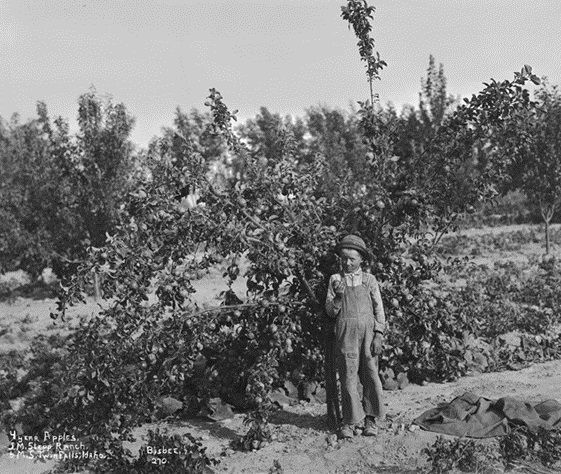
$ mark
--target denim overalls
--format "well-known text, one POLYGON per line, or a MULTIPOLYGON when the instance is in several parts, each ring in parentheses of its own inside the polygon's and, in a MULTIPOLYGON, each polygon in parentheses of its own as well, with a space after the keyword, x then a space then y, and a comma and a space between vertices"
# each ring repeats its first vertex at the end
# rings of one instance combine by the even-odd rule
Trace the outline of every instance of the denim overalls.
POLYGON ((357 424, 363 421, 365 415, 375 417, 382 416, 381 396, 382 386, 378 372, 378 357, 371 354, 371 345, 374 334, 374 314, 372 301, 367 283, 367 274, 363 273, 362 278, 362 285, 354 286, 347 285, 346 278, 341 278, 345 286, 341 310, 337 318, 335 326, 335 339, 336 361, 341 383, 342 406, 343 424, 357 424), (360 378, 363 394, 359 397, 358 384, 360 378))

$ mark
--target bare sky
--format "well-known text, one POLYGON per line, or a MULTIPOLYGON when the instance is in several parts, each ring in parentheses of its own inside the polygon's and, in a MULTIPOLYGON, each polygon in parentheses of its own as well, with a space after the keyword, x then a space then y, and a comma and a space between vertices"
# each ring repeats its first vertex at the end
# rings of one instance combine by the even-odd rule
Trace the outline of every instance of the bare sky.
MULTIPOLYGON (((355 45, 356 39, 340 16, 340 0, 0 0, 0 116, 7 119, 16 111, 25 119, 34 115, 36 100, 45 100, 52 115, 60 115, 75 121, 78 96, 91 86, 125 104, 137 120, 132 139, 143 146, 166 125, 171 124, 175 108, 201 108, 211 86, 221 91, 227 104, 243 118, 253 116, 263 104, 273 112, 301 114, 308 107, 320 103, 343 108, 368 96, 367 84, 355 45)), ((373 33, 379 53, 389 64, 376 88, 382 102, 417 104, 419 87, 431 53, 444 65, 449 92, 465 96, 477 92, 488 78, 508 79, 525 64, 533 66, 535 74, 548 76, 553 84, 561 83, 561 0, 369 0, 377 9, 373 33)))

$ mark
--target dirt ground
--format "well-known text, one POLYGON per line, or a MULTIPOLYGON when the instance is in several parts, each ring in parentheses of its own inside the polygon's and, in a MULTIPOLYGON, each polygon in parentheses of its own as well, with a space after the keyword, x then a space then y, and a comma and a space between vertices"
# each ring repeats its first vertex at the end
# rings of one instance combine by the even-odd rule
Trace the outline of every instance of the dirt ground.
MULTIPOLYGON (((128 446, 135 454, 148 428, 167 427, 170 432, 179 434, 187 432, 201 438, 209 454, 221 461, 214 468, 214 472, 237 473, 268 473, 277 461, 285 473, 365 473, 388 472, 400 473, 417 472, 426 465, 426 458, 421 452, 423 448, 435 441, 438 434, 424 431, 412 424, 413 419, 426 410, 469 391, 477 395, 493 399, 509 395, 533 403, 549 399, 560 399, 559 392, 561 385, 561 360, 529 366, 519 371, 509 371, 497 373, 475 374, 452 383, 436 384, 431 383, 425 386, 410 385, 403 390, 384 392, 387 413, 386 420, 381 426, 377 437, 371 438, 358 435, 351 440, 337 440, 325 425, 325 404, 302 402, 279 411, 273 418, 272 423, 275 440, 264 448, 250 453, 235 452, 229 448, 230 442, 247 429, 242 423, 243 415, 237 413, 233 419, 216 422, 198 419, 146 425, 136 432, 138 442, 128 446)), ((0 460, 0 473, 40 473, 52 467, 53 463, 41 464, 26 460, 13 460, 4 455, 0 460)))
MULTIPOLYGON (((214 468, 216 472, 239 473, 268 473, 277 461, 285 473, 362 473, 393 472, 398 473, 417 472, 426 465, 426 458, 421 452, 423 448, 435 441, 437 434, 419 429, 412 421, 423 412, 443 402, 449 401, 467 391, 490 399, 512 396, 533 404, 549 399, 559 399, 559 388, 561 384, 561 360, 528 367, 519 371, 512 371, 471 375, 452 383, 420 385, 410 385, 403 390, 385 392, 386 420, 380 427, 378 436, 374 438, 358 435, 351 440, 338 440, 326 427, 325 404, 302 402, 278 412, 272 421, 275 440, 266 447, 254 452, 247 453, 235 452, 228 448, 230 441, 247 430, 242 424, 243 415, 236 415, 234 419, 218 422, 200 420, 177 423, 172 428, 179 433, 188 432, 201 437, 210 454, 220 459, 220 463, 214 468)), ((159 425, 151 425, 143 429, 153 428, 159 425)))
MULTIPOLYGON (((269 473, 277 465, 286 473, 327 473, 418 472, 427 462, 421 450, 436 440, 437 434, 423 431, 411 424, 414 418, 426 410, 468 391, 491 399, 509 395, 533 403, 549 399, 561 400, 561 360, 528 367, 519 371, 479 374, 474 374, 452 383, 407 386, 404 390, 384 392, 387 416, 375 438, 356 436, 351 440, 338 441, 326 427, 325 404, 302 402, 279 411, 272 420, 274 441, 258 451, 247 453, 230 450, 230 442, 248 429, 242 424, 243 414, 236 414, 234 418, 220 422, 212 422, 204 419, 163 422, 156 425, 145 425, 136 432, 137 442, 128 446, 135 455, 146 431, 157 426, 166 427, 173 433, 190 433, 200 438, 211 456, 221 461, 213 468, 215 472, 242 473, 269 473)), ((25 350, 34 336, 68 330, 79 316, 88 316, 99 309, 94 301, 71 311, 68 326, 52 322, 48 313, 55 308, 55 300, 28 300, 19 298, 11 303, 0 302, 0 351, 25 350)), ((22 459, 12 459, 4 452, 0 457, 0 474, 39 473, 54 467, 52 462, 44 464, 22 459)), ((500 260, 520 261, 543 253, 542 246, 534 243, 526 245, 516 252, 506 251, 480 255, 477 263, 492 264, 500 260)), ((196 283, 200 304, 214 304, 220 292, 227 288, 220 278, 221 271, 217 270, 196 283)), ((513 226, 490 229, 474 229, 462 233, 468 235, 525 229, 529 226, 513 226)), ((5 449, 8 440, 5 433, 0 433, 0 454, 5 449)), ((243 294, 243 280, 237 283, 236 293, 243 294)), ((553 248, 555 254, 561 253, 559 244, 553 248)))

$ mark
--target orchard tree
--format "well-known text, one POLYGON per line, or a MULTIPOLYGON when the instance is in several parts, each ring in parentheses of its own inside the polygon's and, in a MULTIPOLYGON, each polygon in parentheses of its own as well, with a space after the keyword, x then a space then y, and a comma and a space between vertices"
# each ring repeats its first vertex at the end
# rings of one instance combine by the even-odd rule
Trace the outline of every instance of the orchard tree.
POLYGON ((37 178, 38 163, 44 163, 46 156, 45 150, 46 145, 40 136, 41 132, 37 122, 20 125, 18 116, 13 116, 10 123, 2 126, 0 142, 0 186, 1 242, 0 249, 2 266, 1 271, 11 270, 21 267, 35 274, 41 271, 40 266, 45 259, 40 242, 44 239, 46 232, 37 220, 41 217, 33 215, 32 192, 36 192, 37 185, 29 189, 30 184, 37 184, 37 178))
POLYGON ((421 80, 422 91, 419 94, 419 103, 420 119, 426 129, 436 128, 442 124, 446 113, 449 107, 453 102, 453 98, 448 95, 446 86, 447 82, 444 72, 444 68, 442 63, 440 63, 437 71, 435 60, 432 54, 429 57, 429 64, 426 77, 421 80))
POLYGON ((220 137, 210 133, 209 126, 212 120, 210 114, 201 112, 194 107, 188 114, 178 107, 175 112, 173 123, 173 127, 164 127, 163 134, 156 146, 164 146, 168 147, 171 154, 179 156, 183 153, 183 148, 185 143, 190 143, 194 151, 200 154, 209 166, 209 171, 213 164, 223 161, 227 150, 224 142, 220 137))
POLYGON ((23 269, 36 276, 47 266, 53 267, 58 275, 63 274, 74 261, 85 255, 83 226, 76 208, 75 192, 64 170, 73 149, 67 123, 61 117, 51 122, 45 103, 39 102, 37 106, 38 118, 21 125, 15 117, 9 124, 3 125, 0 131, 0 202, 1 224, 0 267, 4 270, 23 269))
POLYGON ((88 233, 91 244, 96 248, 104 245, 107 233, 112 230, 119 205, 130 184, 129 176, 132 168, 133 152, 130 136, 134 121, 122 103, 115 104, 109 99, 104 101, 96 94, 95 89, 81 95, 78 101, 78 116, 79 132, 77 136, 77 155, 68 170, 71 174, 75 191, 79 199, 79 210, 88 233))
POLYGON ((261 107, 259 113, 253 118, 248 120, 243 124, 238 127, 236 131, 241 140, 246 144, 249 151, 254 155, 273 162, 278 162, 285 151, 287 144, 300 155, 304 152, 306 146, 304 136, 307 130, 301 118, 294 119, 290 116, 282 117, 278 114, 273 114, 265 107, 261 107))
MULTIPOLYGON (((78 101, 78 117, 79 131, 76 138, 75 157, 66 169, 78 199, 78 210, 86 230, 89 244, 97 248, 104 246, 108 234, 112 232, 116 222, 117 210, 130 186, 133 167, 133 148, 129 138, 134 122, 123 103, 114 104, 110 99, 102 100, 93 89, 81 95, 78 101)), ((95 296, 99 298, 99 282, 96 275, 94 284, 95 296)))
POLYGON ((400 148, 396 146, 394 128, 391 120, 382 120, 380 114, 375 114, 373 84, 386 64, 374 50, 374 40, 370 37, 374 7, 368 5, 365 0, 350 0, 342 10, 342 17, 349 22, 359 40, 358 45, 361 59, 366 65, 371 101, 359 102, 359 115, 364 141, 369 147, 369 168, 363 173, 383 180, 388 177, 379 196, 401 209, 402 217, 415 216, 414 225, 433 232, 436 241, 453 226, 459 215, 466 210, 472 210, 477 203, 496 195, 498 186, 505 179, 507 166, 523 143, 519 133, 527 109, 531 103, 528 90, 523 85, 528 80, 540 82, 527 66, 515 75, 514 81, 492 81, 479 93, 464 101, 452 114, 444 114, 445 79, 441 68, 439 74, 430 63, 424 93, 428 98, 430 114, 426 112, 427 120, 442 120, 441 125, 435 129, 419 154, 407 157, 396 155, 400 148), (484 161, 480 151, 483 147, 486 151, 484 161))
POLYGON ((349 113, 336 109, 331 109, 325 106, 313 107, 307 110, 305 120, 309 135, 308 146, 309 159, 313 160, 318 154, 324 157, 329 165, 333 176, 343 176, 350 167, 354 175, 359 176, 366 163, 366 155, 367 149, 362 141, 362 135, 356 113, 349 113))
POLYGON ((455 99, 447 93, 447 81, 442 63, 440 63, 437 70, 434 57, 430 54, 426 77, 421 78, 421 90, 419 94, 419 102, 418 109, 412 106, 404 107, 399 118, 396 134, 396 154, 402 158, 403 162, 407 161, 424 152, 428 142, 434 139, 435 133, 450 113, 455 99))
POLYGON ((527 145, 522 153, 523 179, 523 189, 533 204, 539 208, 545 227, 545 241, 546 255, 550 250, 549 224, 561 204, 561 94, 557 86, 552 86, 546 82, 535 92, 536 106, 529 112, 524 130, 528 137, 527 145))
POLYGON ((2 223, 6 226, 1 250, 3 268, 22 268, 37 274, 46 266, 52 265, 59 274, 76 267, 89 245, 100 247, 104 245, 107 233, 112 231, 118 208, 127 192, 133 168, 133 152, 129 137, 133 122, 123 104, 114 104, 109 100, 104 102, 92 91, 80 96, 78 115, 79 131, 76 138, 69 133, 68 123, 60 117, 51 122, 45 103, 39 102, 37 108, 38 118, 22 125, 15 119, 1 130, 0 146, 1 174, 0 184, 2 223))

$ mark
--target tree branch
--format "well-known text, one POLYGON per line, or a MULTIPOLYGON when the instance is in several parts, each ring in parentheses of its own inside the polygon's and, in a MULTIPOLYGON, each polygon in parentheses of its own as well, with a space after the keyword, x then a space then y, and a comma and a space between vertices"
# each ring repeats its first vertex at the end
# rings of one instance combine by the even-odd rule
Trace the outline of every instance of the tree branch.
POLYGON ((302 283, 305 289, 312 301, 314 305, 316 305, 318 308, 322 306, 321 305, 317 297, 310 284, 305 277, 303 273, 300 269, 297 269, 297 272, 298 276, 302 283))

